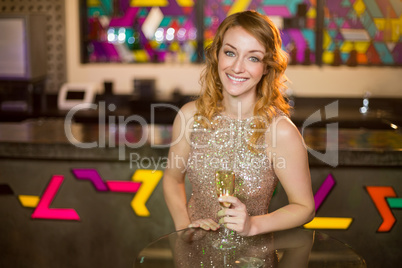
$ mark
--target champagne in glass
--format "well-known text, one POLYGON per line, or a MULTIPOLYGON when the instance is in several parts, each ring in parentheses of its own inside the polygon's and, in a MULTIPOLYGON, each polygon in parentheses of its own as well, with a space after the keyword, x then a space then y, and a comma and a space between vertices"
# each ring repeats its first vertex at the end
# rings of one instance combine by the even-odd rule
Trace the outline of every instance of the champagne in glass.
MULTIPOLYGON (((218 198, 222 196, 233 196, 235 188, 235 175, 233 171, 227 170, 217 170, 215 174, 216 191, 218 198)), ((219 240, 214 243, 214 247, 218 249, 223 250, 231 249, 236 247, 234 243, 231 239, 229 230, 223 225, 224 230, 223 231, 223 237, 219 240)), ((220 205, 224 208, 228 208, 231 204, 228 202, 221 202, 220 205)))
MULTIPOLYGON (((234 193, 235 176, 233 171, 227 170, 217 170, 216 173, 215 177, 216 181, 216 190, 218 198, 222 196, 232 196, 234 193)), ((220 205, 227 208, 230 207, 230 203, 226 202, 221 202, 220 205)))

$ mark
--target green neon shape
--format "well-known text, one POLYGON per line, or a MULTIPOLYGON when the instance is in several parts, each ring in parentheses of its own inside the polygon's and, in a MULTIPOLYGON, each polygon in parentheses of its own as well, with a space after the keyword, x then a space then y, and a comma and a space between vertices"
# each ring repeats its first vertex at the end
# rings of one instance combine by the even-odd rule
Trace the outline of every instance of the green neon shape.
POLYGON ((402 207, 402 198, 387 198, 387 201, 390 208, 394 208, 401 209, 402 207))

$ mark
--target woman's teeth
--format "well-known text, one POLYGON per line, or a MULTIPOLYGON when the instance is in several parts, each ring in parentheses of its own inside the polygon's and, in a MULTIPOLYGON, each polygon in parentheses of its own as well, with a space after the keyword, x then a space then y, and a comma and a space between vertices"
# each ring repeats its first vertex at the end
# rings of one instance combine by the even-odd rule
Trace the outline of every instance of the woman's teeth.
POLYGON ((226 75, 232 80, 238 82, 243 82, 247 80, 248 79, 242 78, 236 78, 230 75, 226 75))

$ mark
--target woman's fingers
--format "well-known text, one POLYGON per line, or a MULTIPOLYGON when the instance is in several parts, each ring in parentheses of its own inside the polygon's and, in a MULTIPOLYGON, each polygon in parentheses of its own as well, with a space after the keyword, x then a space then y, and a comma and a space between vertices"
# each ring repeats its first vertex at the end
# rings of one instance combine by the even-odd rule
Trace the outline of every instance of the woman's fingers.
POLYGON ((219 222, 219 224, 223 224, 227 225, 229 223, 237 223, 241 222, 241 218, 239 212, 233 209, 223 209, 218 212, 218 217, 220 217, 219 222))
POLYGON ((211 219, 200 219, 202 220, 198 220, 190 224, 188 227, 198 228, 198 227, 203 229, 206 230, 214 230, 214 231, 218 229, 220 225, 211 219))
POLYGON ((245 206, 237 197, 231 196, 223 196, 219 197, 219 202, 231 203, 231 207, 229 208, 240 209, 244 209, 245 211, 245 206))
POLYGON ((232 196, 222 196, 218 198, 219 202, 223 202, 232 204, 236 202, 237 202, 238 199, 236 197, 232 196))
POLYGON ((224 201, 231 202, 231 207, 222 209, 217 213, 218 217, 220 217, 219 224, 224 225, 229 229, 233 230, 237 232, 242 235, 246 235, 250 227, 249 216, 246 209, 245 205, 238 199, 234 197, 230 198, 225 196, 224 201))
POLYGON ((214 231, 218 229, 219 227, 219 225, 217 223, 210 219, 208 219, 204 221, 200 224, 200 227, 206 230, 214 230, 214 231))

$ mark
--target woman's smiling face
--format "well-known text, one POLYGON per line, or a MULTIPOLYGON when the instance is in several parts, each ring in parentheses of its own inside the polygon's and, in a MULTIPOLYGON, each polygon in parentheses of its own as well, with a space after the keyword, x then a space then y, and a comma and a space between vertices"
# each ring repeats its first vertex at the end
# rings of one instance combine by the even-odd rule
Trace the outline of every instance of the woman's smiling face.
POLYGON ((218 71, 221 82, 223 86, 223 94, 224 96, 228 95, 234 97, 256 97, 256 87, 262 77, 266 72, 266 68, 263 59, 265 55, 266 49, 259 41, 240 26, 236 26, 227 30, 224 36, 221 49, 219 50, 218 59, 218 71))

